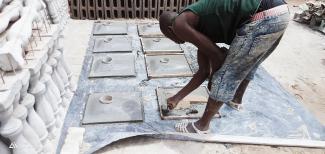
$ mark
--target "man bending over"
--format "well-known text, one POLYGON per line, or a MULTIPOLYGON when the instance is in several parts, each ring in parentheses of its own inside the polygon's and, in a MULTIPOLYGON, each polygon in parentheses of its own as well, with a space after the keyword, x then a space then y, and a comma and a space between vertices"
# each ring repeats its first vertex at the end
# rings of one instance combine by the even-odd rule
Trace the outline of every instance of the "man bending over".
POLYGON ((182 123, 176 124, 176 130, 180 132, 199 133, 208 133, 210 123, 213 117, 218 114, 221 106, 225 103, 229 104, 234 108, 238 109, 242 101, 242 98, 248 84, 253 77, 258 66, 271 54, 278 44, 287 26, 289 19, 289 14, 287 4, 282 0, 199 0, 199 1, 187 7, 179 14, 172 12, 164 12, 160 17, 160 28, 164 35, 179 44, 186 42, 190 42, 198 48, 197 55, 199 69, 188 84, 175 95, 167 100, 168 108, 173 110, 183 98, 203 83, 207 79, 209 79, 208 87, 210 91, 210 95, 203 115, 198 121, 191 123, 182 123), (228 51, 218 47, 215 43, 223 43, 231 45, 228 51))

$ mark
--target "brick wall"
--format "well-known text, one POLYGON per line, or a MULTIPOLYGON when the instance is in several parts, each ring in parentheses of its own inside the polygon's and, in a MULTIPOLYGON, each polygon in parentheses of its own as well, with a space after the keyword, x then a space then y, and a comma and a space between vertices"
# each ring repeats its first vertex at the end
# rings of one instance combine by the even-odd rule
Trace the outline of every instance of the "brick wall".
POLYGON ((158 18, 161 13, 166 10, 171 11, 178 12, 184 8, 184 7, 197 1, 198 0, 69 0, 71 18, 76 19, 88 19, 92 20, 99 19, 104 19, 125 18, 127 19, 132 18, 158 18))

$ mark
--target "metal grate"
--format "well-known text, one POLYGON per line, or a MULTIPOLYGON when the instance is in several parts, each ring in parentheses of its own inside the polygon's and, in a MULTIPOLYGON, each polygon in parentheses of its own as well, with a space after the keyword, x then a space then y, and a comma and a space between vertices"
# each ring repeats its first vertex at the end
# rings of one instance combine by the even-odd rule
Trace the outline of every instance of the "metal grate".
POLYGON ((70 7, 70 14, 73 19, 89 19, 93 20, 100 19, 129 18, 159 18, 159 15, 164 11, 171 11, 178 12, 188 5, 189 5, 199 0, 68 0, 70 7))

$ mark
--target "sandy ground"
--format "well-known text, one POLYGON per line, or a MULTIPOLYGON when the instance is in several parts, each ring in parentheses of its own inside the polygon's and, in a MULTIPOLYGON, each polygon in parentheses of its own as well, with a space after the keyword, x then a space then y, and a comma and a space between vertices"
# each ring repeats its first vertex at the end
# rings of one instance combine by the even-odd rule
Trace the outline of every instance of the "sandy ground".
MULTIPOLYGON (((298 23, 291 21, 282 41, 274 53, 262 64, 267 71, 280 82, 283 87, 291 93, 307 108, 312 112, 321 123, 325 125, 325 48, 325 35, 315 31, 311 30, 307 27, 298 23)), ((137 138, 126 139, 108 146, 101 150, 100 153, 123 153, 127 154, 130 153, 136 154, 155 153, 166 153, 170 154, 183 153, 223 153, 228 154, 247 153, 251 154, 268 153, 272 153, 285 154, 289 153, 300 154, 325 154, 325 149, 320 149, 281 147, 229 144, 203 143, 188 141, 179 141, 155 139, 143 137, 135 137, 137 138)), ((70 20, 64 32, 65 57, 71 68, 74 74, 73 81, 77 82, 81 69, 83 60, 88 43, 93 21, 85 20, 70 20)), ((294 1, 289 4, 297 4, 302 3, 299 1, 294 1)))

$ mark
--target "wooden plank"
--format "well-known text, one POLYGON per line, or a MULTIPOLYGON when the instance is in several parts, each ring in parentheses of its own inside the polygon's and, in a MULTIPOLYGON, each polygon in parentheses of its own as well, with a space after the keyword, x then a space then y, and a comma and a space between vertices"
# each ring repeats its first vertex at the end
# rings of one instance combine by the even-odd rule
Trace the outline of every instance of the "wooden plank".
POLYGON ((249 137, 245 136, 225 135, 209 134, 205 134, 185 133, 180 133, 168 132, 164 134, 173 135, 178 135, 191 138, 191 140, 199 141, 204 142, 210 142, 225 143, 246 144, 260 145, 277 146, 299 147, 316 148, 320 148, 325 149, 325 141, 312 140, 304 139, 285 139, 281 138, 261 137, 249 137))
POLYGON ((159 87, 156 89, 156 93, 158 100, 158 105, 161 119, 166 120, 172 120, 189 119, 193 119, 200 118, 202 115, 205 109, 206 103, 208 101, 209 93, 206 87, 207 86, 200 86, 200 87, 196 89, 184 98, 179 103, 175 109, 171 110, 167 113, 163 113, 163 112, 162 106, 167 106, 167 99, 173 95, 177 93, 177 91, 184 87, 159 87), (197 113, 186 113, 191 110, 193 104, 196 104, 194 108, 194 109, 198 111, 197 113))

